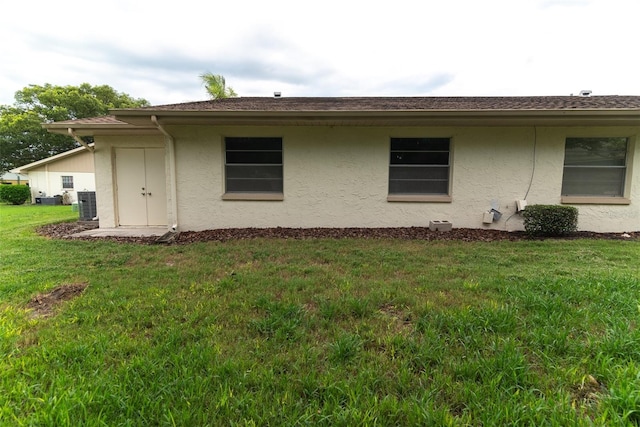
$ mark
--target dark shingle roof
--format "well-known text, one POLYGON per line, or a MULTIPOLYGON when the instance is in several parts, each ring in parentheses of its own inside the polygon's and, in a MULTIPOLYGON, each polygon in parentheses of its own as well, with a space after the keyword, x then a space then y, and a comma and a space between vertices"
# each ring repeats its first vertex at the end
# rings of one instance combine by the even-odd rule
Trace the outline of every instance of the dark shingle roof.
POLYGON ((44 127, 53 132, 66 133, 69 128, 83 131, 83 135, 109 134, 121 132, 157 130, 158 123, 166 124, 269 125, 361 125, 367 126, 404 125, 556 125, 640 125, 640 96, 534 96, 530 97, 278 97, 242 97, 164 105, 129 109, 114 109, 109 112, 113 115, 45 124, 44 127))
POLYGON ((578 109, 597 110, 640 109, 640 96, 536 96, 532 97, 280 97, 242 97, 146 107, 137 111, 151 110, 156 111, 294 111, 461 111, 573 110, 578 109))

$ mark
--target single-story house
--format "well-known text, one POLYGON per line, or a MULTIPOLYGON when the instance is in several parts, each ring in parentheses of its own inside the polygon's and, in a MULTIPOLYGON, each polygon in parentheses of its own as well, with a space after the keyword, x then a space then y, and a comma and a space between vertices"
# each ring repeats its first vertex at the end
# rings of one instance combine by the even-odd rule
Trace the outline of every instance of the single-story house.
POLYGON ((395 227, 428 226, 431 221, 446 221, 455 227, 518 230, 524 228, 519 211, 525 204, 569 204, 579 208, 579 229, 603 232, 640 231, 640 96, 581 96, 503 97, 355 97, 349 98, 275 97, 243 97, 110 111, 110 116, 45 124, 48 131, 94 138, 98 214, 101 228, 163 226, 177 231, 243 227, 395 227))
POLYGON ((37 198, 46 197, 52 197, 57 195, 64 196, 64 200, 69 204, 78 201, 77 191, 95 191, 95 172, 93 152, 93 145, 85 147, 80 147, 12 169, 11 172, 26 175, 31 189, 32 203, 35 203, 37 198))

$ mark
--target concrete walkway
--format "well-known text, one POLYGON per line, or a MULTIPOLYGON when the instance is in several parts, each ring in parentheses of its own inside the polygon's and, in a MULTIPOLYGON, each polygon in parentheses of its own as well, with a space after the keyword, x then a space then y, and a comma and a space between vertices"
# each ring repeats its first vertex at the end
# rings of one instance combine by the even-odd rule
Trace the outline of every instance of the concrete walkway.
POLYGON ((116 228, 98 228, 84 231, 72 234, 72 236, 107 237, 159 237, 164 235, 168 231, 166 227, 120 227, 116 228))

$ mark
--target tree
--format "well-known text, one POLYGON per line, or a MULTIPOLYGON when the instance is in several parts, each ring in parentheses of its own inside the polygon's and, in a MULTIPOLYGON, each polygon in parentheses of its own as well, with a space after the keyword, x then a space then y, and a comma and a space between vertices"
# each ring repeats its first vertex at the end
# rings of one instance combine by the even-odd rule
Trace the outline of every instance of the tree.
POLYGON ((232 97, 236 97, 237 95, 234 90, 230 87, 226 87, 226 83, 225 78, 221 75, 216 75, 210 72, 207 72, 200 75, 200 77, 204 85, 207 92, 212 99, 222 99, 232 97))
POLYGON ((13 168, 39 160, 77 147, 79 145, 71 137, 47 132, 40 124, 44 123, 107 115, 110 108, 136 108, 150 105, 147 100, 133 98, 127 94, 119 93, 108 85, 92 86, 86 82, 78 86, 30 85, 15 93, 15 101, 13 105, 0 105, 0 174, 13 168))

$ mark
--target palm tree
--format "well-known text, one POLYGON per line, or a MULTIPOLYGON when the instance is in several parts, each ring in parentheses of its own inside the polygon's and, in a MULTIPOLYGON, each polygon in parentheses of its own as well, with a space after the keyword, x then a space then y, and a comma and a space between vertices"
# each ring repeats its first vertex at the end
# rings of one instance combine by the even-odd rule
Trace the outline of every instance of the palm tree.
POLYGON ((234 90, 230 87, 226 87, 226 83, 224 77, 221 75, 217 75, 210 72, 206 72, 202 74, 201 73, 200 77, 204 85, 207 92, 212 99, 222 99, 232 97, 236 97, 237 95, 234 90))

